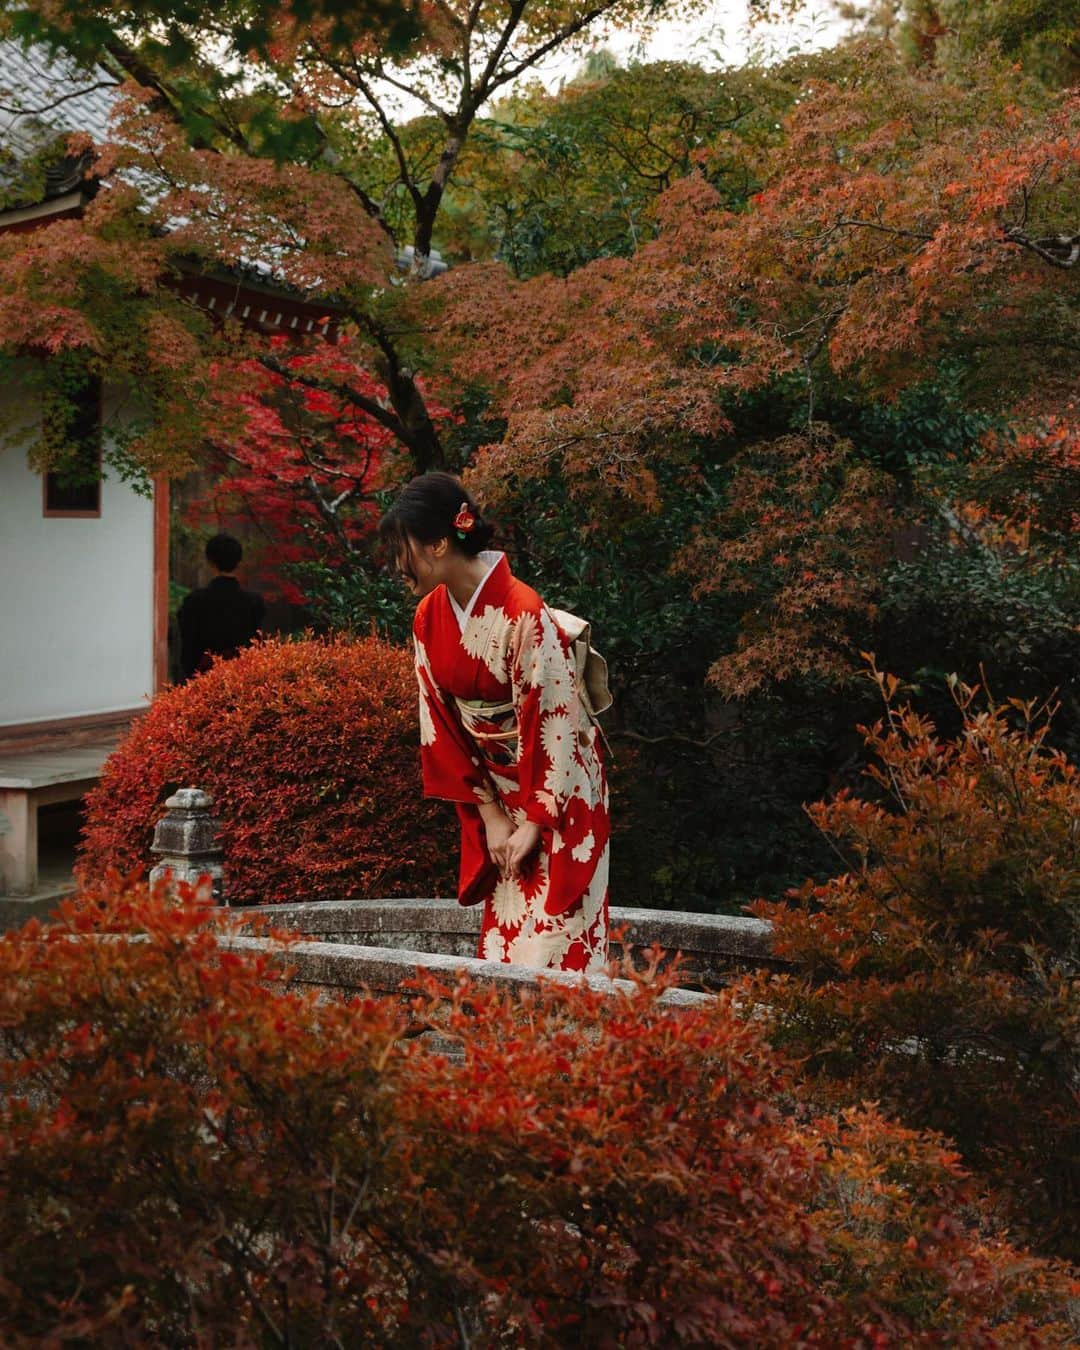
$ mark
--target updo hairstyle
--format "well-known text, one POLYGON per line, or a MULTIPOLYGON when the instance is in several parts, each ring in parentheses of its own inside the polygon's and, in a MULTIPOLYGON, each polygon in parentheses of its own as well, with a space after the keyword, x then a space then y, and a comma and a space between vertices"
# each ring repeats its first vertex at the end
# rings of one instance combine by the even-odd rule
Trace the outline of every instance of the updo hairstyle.
POLYGON ((494 533, 493 527, 483 518, 480 508, 458 478, 448 473, 435 471, 421 475, 411 480, 402 490, 379 524, 379 536, 387 551, 397 558, 408 557, 410 538, 427 545, 447 537, 452 548, 468 557, 474 557, 490 546, 494 533), (454 522, 464 504, 474 522, 470 531, 462 532, 455 528, 454 522))

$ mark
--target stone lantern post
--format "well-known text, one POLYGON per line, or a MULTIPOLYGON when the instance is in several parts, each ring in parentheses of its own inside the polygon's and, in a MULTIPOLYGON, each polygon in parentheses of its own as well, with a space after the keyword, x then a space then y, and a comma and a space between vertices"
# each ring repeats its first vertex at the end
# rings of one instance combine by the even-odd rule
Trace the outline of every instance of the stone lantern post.
POLYGON ((150 883, 180 881, 195 885, 203 878, 209 877, 213 899, 219 904, 225 904, 223 854, 217 843, 217 820, 210 814, 214 798, 196 787, 178 789, 166 802, 167 813, 156 825, 151 852, 159 856, 159 861, 150 873, 150 883))

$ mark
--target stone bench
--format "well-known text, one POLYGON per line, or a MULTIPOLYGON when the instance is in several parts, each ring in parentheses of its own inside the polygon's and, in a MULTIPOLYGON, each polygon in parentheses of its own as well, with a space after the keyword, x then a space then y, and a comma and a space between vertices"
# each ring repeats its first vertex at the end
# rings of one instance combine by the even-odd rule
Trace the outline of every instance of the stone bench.
POLYGON ((97 783, 106 759, 115 747, 115 739, 106 743, 32 750, 0 752, 0 894, 16 897, 34 894, 38 886, 38 811, 40 807, 79 800, 97 783))

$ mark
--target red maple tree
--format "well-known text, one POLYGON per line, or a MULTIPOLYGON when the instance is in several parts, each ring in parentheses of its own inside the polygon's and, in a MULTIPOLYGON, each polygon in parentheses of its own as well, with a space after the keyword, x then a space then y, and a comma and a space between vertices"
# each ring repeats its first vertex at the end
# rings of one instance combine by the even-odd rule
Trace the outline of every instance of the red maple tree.
MULTIPOLYGON (((389 403, 385 386, 367 371, 348 334, 314 345, 297 344, 283 334, 271 339, 262 355, 221 362, 209 399, 216 413, 201 477, 210 482, 186 508, 189 523, 243 521, 255 524, 263 541, 258 563, 260 579, 284 599, 302 603, 304 595, 292 566, 312 560, 343 563, 364 553, 380 512, 378 496, 409 470, 393 432, 372 417, 366 405, 389 403)), ((419 376, 415 386, 425 398, 429 416, 442 428, 451 423, 451 412, 430 396, 419 376)))

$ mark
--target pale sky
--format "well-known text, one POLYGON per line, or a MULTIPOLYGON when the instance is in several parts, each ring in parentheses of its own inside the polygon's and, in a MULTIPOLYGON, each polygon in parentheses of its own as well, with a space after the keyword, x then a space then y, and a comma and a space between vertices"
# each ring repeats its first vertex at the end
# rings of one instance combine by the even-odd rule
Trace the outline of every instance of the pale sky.
MULTIPOLYGON (((751 54, 767 64, 801 52, 828 48, 847 31, 828 0, 808 0, 794 20, 770 25, 760 24, 751 29, 747 22, 747 0, 711 0, 691 18, 658 23, 651 37, 643 41, 627 30, 605 31, 599 24, 591 30, 583 45, 553 53, 547 60, 525 72, 515 84, 525 85, 538 80, 552 92, 577 75, 590 48, 610 50, 624 64, 630 61, 687 60, 709 69, 743 64, 751 54)), ((423 115, 423 105, 384 83, 380 89, 380 100, 398 118, 423 115)), ((507 86, 496 95, 499 102, 513 86, 507 86)))
MULTIPOLYGON (((610 50, 623 62, 633 59, 643 61, 688 60, 708 68, 743 64, 751 53, 769 62, 802 52, 829 47, 845 34, 845 26, 826 0, 810 3, 789 23, 748 27, 746 0, 714 0, 691 19, 661 22, 652 37, 643 43, 630 32, 618 31, 594 38, 593 46, 610 50)), ((581 51, 555 53, 533 73, 546 86, 553 89, 576 74, 582 63, 581 51)))

